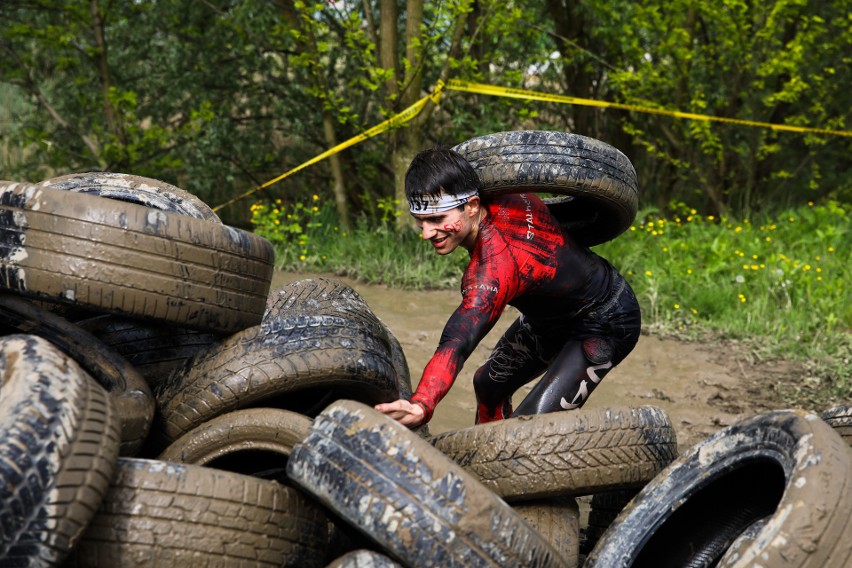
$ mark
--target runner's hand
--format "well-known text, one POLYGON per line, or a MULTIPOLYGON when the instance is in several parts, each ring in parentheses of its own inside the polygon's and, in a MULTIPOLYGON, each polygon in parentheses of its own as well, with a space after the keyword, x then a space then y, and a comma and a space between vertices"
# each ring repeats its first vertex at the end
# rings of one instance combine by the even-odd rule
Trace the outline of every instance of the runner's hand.
POLYGON ((415 404, 404 399, 400 399, 390 403, 382 403, 374 406, 375 409, 385 414, 410 428, 417 427, 423 423, 425 416, 425 409, 419 404, 415 404))

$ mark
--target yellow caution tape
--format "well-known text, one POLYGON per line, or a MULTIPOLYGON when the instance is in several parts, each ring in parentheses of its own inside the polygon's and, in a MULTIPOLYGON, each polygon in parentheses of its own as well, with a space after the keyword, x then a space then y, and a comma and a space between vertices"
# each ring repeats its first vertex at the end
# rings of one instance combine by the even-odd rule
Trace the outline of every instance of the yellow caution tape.
POLYGON ((628 104, 610 102, 482 84, 452 79, 446 85, 441 81, 437 82, 432 93, 424 97, 399 113, 377 125, 318 155, 281 175, 230 200, 214 208, 214 212, 278 182, 303 169, 347 148, 393 128, 398 127, 418 116, 429 100, 438 105, 443 89, 513 98, 608 108, 655 114, 693 120, 711 121, 766 128, 774 130, 851 137, 852 132, 770 123, 676 111, 628 104))
POLYGON ((769 128, 775 130, 852 137, 852 132, 814 128, 763 122, 682 112, 643 106, 609 102, 517 89, 501 87, 458 80, 449 80, 445 88, 450 90, 514 98, 609 108, 648 113, 687 119, 729 123, 757 127, 769 128))
POLYGON ((309 166, 314 164, 353 145, 391 129, 402 125, 416 117, 430 100, 435 104, 439 103, 444 84, 440 80, 431 94, 422 98, 404 110, 379 124, 333 147, 279 176, 245 192, 238 196, 224 203, 213 208, 214 212, 238 201, 256 192, 264 189, 309 166))

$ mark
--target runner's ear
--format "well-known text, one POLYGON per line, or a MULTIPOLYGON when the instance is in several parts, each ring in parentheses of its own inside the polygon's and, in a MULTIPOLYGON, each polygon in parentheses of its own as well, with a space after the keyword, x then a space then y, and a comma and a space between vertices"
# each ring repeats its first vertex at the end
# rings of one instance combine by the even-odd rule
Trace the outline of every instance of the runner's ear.
POLYGON ((480 197, 475 195, 469 198, 465 205, 470 207, 470 212, 471 216, 478 214, 481 204, 480 197))

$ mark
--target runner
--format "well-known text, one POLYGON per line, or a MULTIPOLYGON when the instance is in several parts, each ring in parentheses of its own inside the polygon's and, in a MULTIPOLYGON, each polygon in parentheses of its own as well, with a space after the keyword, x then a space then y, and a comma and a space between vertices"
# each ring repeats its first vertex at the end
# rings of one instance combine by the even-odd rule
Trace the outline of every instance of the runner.
POLYGON ((638 303, 630 286, 608 261, 574 241, 559 225, 540 198, 532 194, 511 194, 481 200, 476 170, 458 153, 448 149, 435 148, 418 153, 406 172, 405 187, 411 213, 424 238, 430 242, 438 254, 450 254, 460 246, 469 251, 470 259, 461 283, 462 301, 445 325, 439 344, 411 398, 377 405, 376 409, 412 428, 429 421, 437 405, 448 392, 467 358, 498 320, 507 305, 515 306, 522 314, 502 336, 486 363, 476 371, 473 381, 477 401, 476 424, 517 416, 580 408, 605 375, 631 352, 639 337, 641 319, 638 303), (544 373, 539 381, 513 412, 512 393, 544 373))

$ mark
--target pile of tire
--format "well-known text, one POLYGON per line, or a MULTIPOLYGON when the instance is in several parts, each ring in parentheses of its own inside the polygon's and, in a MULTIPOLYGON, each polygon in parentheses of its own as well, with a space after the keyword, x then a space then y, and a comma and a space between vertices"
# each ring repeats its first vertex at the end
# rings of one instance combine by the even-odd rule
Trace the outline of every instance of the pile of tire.
POLYGON ((286 480, 286 455, 305 436, 313 416, 336 399, 353 399, 369 405, 411 395, 407 364, 398 341, 350 286, 328 279, 303 280, 271 291, 274 255, 271 244, 254 234, 223 224, 207 205, 181 189, 153 179, 124 174, 87 173, 64 176, 35 184, 0 181, 0 566, 316 566, 326 561, 331 522, 327 511, 286 480))
MULTIPOLYGON (((665 411, 654 406, 592 408, 511 419, 433 435, 425 427, 412 431, 371 408, 375 403, 411 396, 408 366, 401 345, 353 288, 332 279, 308 278, 271 291, 273 251, 265 239, 223 224, 206 204, 175 186, 127 174, 72 174, 35 184, 0 183, 0 566, 120 567, 131 566, 181 567, 594 566, 852 566, 852 449, 848 444, 852 413, 844 405, 816 415, 796 410, 779 410, 744 419, 678 454, 674 429, 665 411)), ((526 131, 483 136, 456 147, 475 165, 487 194, 526 190, 556 194, 547 201, 561 222, 590 245, 609 240, 629 226, 636 208, 635 174, 626 157, 601 142, 562 133, 526 131)))

